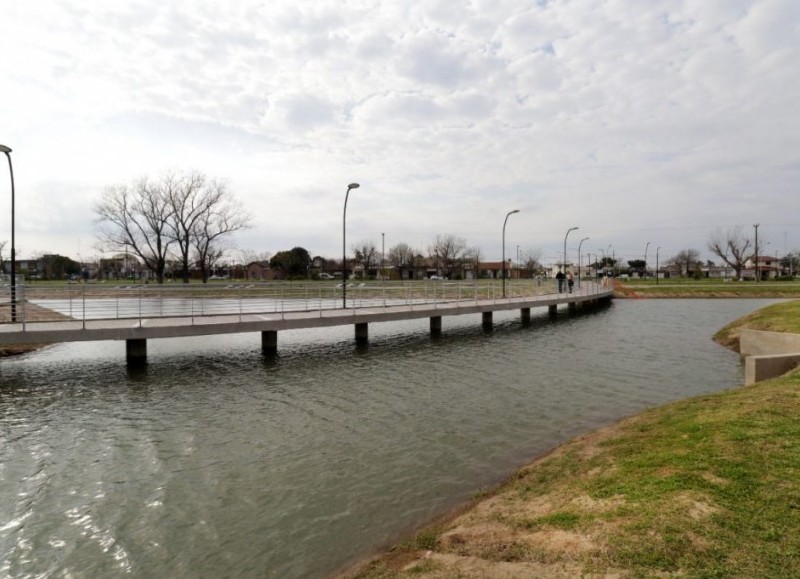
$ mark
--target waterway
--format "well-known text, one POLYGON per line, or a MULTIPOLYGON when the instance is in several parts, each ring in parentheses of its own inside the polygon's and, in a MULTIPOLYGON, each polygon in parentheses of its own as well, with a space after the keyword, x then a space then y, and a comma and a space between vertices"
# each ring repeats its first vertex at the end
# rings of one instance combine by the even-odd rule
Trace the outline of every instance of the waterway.
POLYGON ((482 331, 479 315, 445 319, 442 338, 429 336, 427 320, 370 325, 370 346, 355 347, 352 327, 279 333, 279 357, 263 359, 258 334, 149 341, 147 367, 133 371, 124 365, 124 342, 62 344, 16 359, 0 359, 0 577, 322 577, 397 540, 410 530, 505 478, 512 470, 571 437, 654 405, 741 385, 744 374, 738 356, 710 341, 714 332, 729 321, 771 302, 764 300, 619 300, 592 314, 570 315, 561 310, 555 322, 535 310, 532 324, 523 327, 516 313, 496 313, 494 331, 482 331))

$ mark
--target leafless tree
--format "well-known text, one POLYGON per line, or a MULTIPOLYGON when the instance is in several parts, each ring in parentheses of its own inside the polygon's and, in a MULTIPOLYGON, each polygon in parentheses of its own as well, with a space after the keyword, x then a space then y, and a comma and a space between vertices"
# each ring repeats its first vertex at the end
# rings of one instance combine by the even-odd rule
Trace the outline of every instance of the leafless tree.
POLYGON ((363 277, 366 277, 371 269, 375 266, 378 260, 379 253, 373 240, 363 240, 352 247, 356 261, 362 264, 364 269, 363 277))
MULTIPOLYGON (((395 269, 402 279, 402 270, 407 269, 413 272, 413 269, 416 264, 418 252, 406 243, 399 243, 388 250, 388 261, 395 269)), ((412 272, 411 277, 414 277, 412 272)))
POLYGON ((190 252, 198 221, 209 207, 220 202, 221 196, 220 190, 214 187, 214 183, 208 183, 204 174, 195 171, 185 174, 168 173, 163 176, 160 183, 169 202, 172 214, 169 221, 171 238, 174 242, 181 267, 181 276, 184 283, 189 283, 190 252))
POLYGON ((190 253, 193 248, 200 262, 203 279, 207 279, 207 265, 218 259, 222 252, 222 242, 226 236, 249 225, 249 219, 229 193, 223 183, 208 179, 201 173, 195 171, 187 173, 168 172, 156 181, 144 177, 130 185, 118 185, 107 188, 94 208, 100 225, 100 246, 103 251, 119 251, 129 248, 155 276, 159 284, 163 282, 170 251, 173 247, 181 263, 182 277, 186 283, 189 278, 190 253))
POLYGON ((699 263, 699 251, 692 249, 685 249, 682 250, 670 260, 680 269, 681 275, 689 276, 693 270, 697 268, 699 263))
POLYGON ((755 253, 751 250, 753 246, 752 240, 745 234, 742 226, 738 226, 724 232, 721 230, 717 230, 710 235, 708 242, 708 249, 714 254, 723 260, 723 262, 733 269, 737 279, 741 279, 741 273, 744 268, 746 263, 755 253))
POLYGON ((172 206, 164 188, 146 178, 142 178, 131 185, 117 185, 106 188, 99 202, 95 203, 94 210, 98 216, 100 245, 102 250, 120 251, 129 248, 156 277, 157 283, 163 283, 168 252, 172 242, 170 220, 172 216, 172 206))
POLYGON ((215 181, 209 185, 211 198, 218 199, 213 203, 206 203, 205 209, 200 213, 195 221, 191 237, 196 261, 200 268, 202 279, 204 283, 208 280, 209 273, 228 247, 226 245, 230 234, 250 226, 250 217, 241 207, 239 203, 228 194, 225 184, 215 181))
POLYGON ((521 252, 522 265, 531 277, 532 276, 543 269, 541 262, 543 253, 541 249, 529 249, 521 252))
POLYGON ((5 273, 5 264, 4 251, 5 247, 8 243, 7 239, 6 241, 0 241, 0 273, 5 273))
POLYGON ((249 249, 239 249, 238 252, 241 262, 245 265, 255 262, 259 263, 268 262, 273 255, 267 251, 261 251, 261 252, 249 249))
POLYGON ((477 247, 466 248, 464 252, 464 261, 469 264, 473 272, 475 280, 480 276, 480 265, 483 259, 483 254, 481 248, 477 247))
POLYGON ((466 242, 464 239, 453 234, 447 234, 443 235, 437 235, 434 241, 428 248, 429 256, 435 261, 437 269, 440 272, 446 277, 450 277, 452 272, 463 256, 467 246, 466 242))

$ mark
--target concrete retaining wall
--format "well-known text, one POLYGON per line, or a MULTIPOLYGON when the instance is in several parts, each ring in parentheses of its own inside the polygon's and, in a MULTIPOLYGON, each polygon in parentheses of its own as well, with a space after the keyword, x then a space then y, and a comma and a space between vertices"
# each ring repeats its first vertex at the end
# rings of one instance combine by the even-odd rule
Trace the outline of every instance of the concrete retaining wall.
POLYGON ((748 329, 743 329, 740 335, 740 353, 741 357, 790 353, 796 353, 800 352, 800 335, 790 333, 752 330, 748 329))
POLYGON ((751 330, 742 330, 740 336, 740 355, 745 359, 745 384, 748 385, 782 375, 800 366, 800 335, 796 334, 776 332, 751 330))

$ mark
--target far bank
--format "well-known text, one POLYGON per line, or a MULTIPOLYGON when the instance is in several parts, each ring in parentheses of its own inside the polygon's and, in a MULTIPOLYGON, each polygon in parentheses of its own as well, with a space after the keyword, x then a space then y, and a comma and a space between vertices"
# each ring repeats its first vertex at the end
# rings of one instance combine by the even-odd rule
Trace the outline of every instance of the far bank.
POLYGON ((616 298, 630 298, 634 299, 649 298, 756 298, 773 298, 777 299, 786 298, 800 298, 800 282, 794 281, 767 281, 763 282, 745 281, 736 281, 729 279, 703 279, 699 280, 678 278, 672 279, 661 279, 657 281, 653 279, 643 280, 616 278, 614 286, 616 298))

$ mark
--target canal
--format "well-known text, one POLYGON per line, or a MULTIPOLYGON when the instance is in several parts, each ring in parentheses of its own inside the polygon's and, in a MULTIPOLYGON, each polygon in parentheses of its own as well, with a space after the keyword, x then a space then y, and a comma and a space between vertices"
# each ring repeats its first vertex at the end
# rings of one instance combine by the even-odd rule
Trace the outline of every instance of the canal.
POLYGON ((264 360, 258 334, 151 341, 148 366, 134 370, 121 363, 124 342, 62 343, 21 358, 0 360, 0 576, 275 577, 324 576, 399 539, 403 534, 505 478, 512 470, 567 439, 654 405, 741 385, 743 373, 738 356, 711 342, 712 333, 731 320, 767 304, 768 300, 621 300, 590 314, 570 315, 560 309, 556 321, 535 310, 531 325, 522 326, 516 313, 496 314, 494 331, 482 331, 479 315, 446 319, 441 338, 431 338, 427 320, 370 325, 370 346, 355 347, 351 327, 280 333, 279 357, 264 360))

